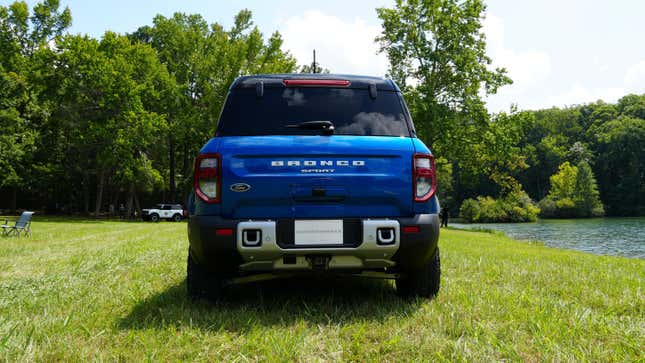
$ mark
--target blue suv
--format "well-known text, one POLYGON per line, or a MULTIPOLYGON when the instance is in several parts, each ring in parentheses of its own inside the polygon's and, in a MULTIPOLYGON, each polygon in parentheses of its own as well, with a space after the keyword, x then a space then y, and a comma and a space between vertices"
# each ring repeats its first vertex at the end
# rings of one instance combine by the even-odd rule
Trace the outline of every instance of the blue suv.
POLYGON ((415 129, 399 88, 389 79, 359 76, 308 74, 278 74, 239 77, 231 86, 214 137, 206 143, 195 160, 194 191, 189 198, 187 285, 190 296, 220 297, 226 284, 293 274, 345 274, 396 279, 397 292, 404 296, 432 297, 438 293, 440 283, 439 228, 434 159, 430 151, 416 136, 415 129))

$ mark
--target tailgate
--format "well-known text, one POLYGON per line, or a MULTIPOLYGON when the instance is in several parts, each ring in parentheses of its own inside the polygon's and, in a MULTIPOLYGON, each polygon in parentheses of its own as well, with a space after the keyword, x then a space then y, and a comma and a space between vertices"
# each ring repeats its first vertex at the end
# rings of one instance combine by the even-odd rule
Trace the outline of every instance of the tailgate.
MULTIPOLYGON (((412 165, 413 145, 411 139, 406 137, 356 136, 333 135, 329 136, 265 136, 219 137, 218 150, 222 159, 222 185, 221 216, 228 218, 331 218, 354 217, 397 217, 413 215, 412 180, 412 165)), ((202 152, 208 152, 208 144, 202 152)))

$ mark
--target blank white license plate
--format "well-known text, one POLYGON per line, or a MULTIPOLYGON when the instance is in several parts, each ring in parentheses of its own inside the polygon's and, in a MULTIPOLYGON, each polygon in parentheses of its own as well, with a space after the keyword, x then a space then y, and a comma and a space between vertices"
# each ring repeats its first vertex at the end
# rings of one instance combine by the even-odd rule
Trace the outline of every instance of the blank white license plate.
POLYGON ((343 220, 296 220, 294 226, 294 241, 295 245, 343 245, 343 220))

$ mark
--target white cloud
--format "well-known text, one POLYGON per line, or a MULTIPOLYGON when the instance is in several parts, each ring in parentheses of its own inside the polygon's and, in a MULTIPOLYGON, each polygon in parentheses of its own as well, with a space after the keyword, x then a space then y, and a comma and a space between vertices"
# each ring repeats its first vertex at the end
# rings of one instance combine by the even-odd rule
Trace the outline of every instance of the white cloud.
MULTIPOLYGON (((483 31, 486 35, 488 55, 493 59, 493 67, 505 67, 514 83, 501 88, 496 95, 489 96, 486 103, 492 112, 507 111, 512 103, 518 104, 521 109, 534 109, 588 103, 601 99, 607 102, 614 102, 628 93, 645 93, 645 60, 635 64, 626 71, 623 80, 613 78, 615 83, 602 88, 590 83, 594 77, 570 81, 568 89, 563 77, 554 80, 555 66, 549 53, 544 50, 528 48, 516 49, 506 43, 506 32, 503 19, 491 13, 487 13, 483 23, 483 31)), ((318 63, 334 73, 342 73, 384 76, 387 70, 387 58, 385 54, 378 54, 378 44, 374 41, 381 31, 380 25, 372 25, 360 17, 348 20, 316 10, 309 10, 301 14, 281 17, 277 24, 285 42, 284 49, 288 49, 296 58, 299 64, 310 64, 312 60, 312 50, 316 49, 318 63)), ((590 59, 594 74, 606 74, 612 69, 601 57, 595 56, 590 59)))
POLYGON ((628 68, 624 75, 622 84, 618 81, 618 87, 594 88, 586 87, 579 83, 576 83, 563 93, 548 98, 540 107, 561 106, 566 106, 594 102, 600 100, 610 103, 616 102, 617 100, 630 93, 635 93, 640 94, 645 93, 645 61, 641 61, 628 68))
POLYGON ((628 69, 624 77, 624 82, 627 87, 633 92, 645 92, 645 61, 641 61, 628 69))
POLYGON ((505 32, 503 20, 491 13, 487 13, 483 23, 483 29, 487 42, 487 50, 488 54, 493 60, 493 66, 506 68, 509 76, 513 81, 513 85, 507 86, 501 89, 506 96, 516 95, 520 95, 530 88, 540 84, 546 80, 550 74, 551 70, 551 61, 548 53, 544 51, 528 49, 526 50, 517 50, 508 48, 505 44, 505 32))
POLYGON ((317 10, 309 10, 300 15, 289 17, 280 22, 279 29, 284 38, 284 49, 288 49, 296 57, 299 65, 312 63, 312 50, 315 49, 317 60, 322 67, 328 68, 331 72, 380 76, 384 76, 387 69, 387 58, 385 54, 377 54, 378 45, 374 40, 380 32, 380 26, 367 24, 362 18, 356 17, 353 21, 347 22, 338 17, 326 14, 317 10))
POLYGON ((620 98, 626 94, 626 90, 622 87, 596 88, 591 89, 580 84, 576 83, 563 93, 548 98, 543 104, 539 105, 540 108, 555 106, 561 107, 581 104, 594 102, 600 100, 607 102, 615 102, 620 98))
POLYGON ((602 62, 599 56, 595 55, 593 58, 593 66, 597 68, 598 72, 603 73, 607 72, 610 68, 611 67, 607 64, 602 62))
MULTIPOLYGON (((567 76, 554 79, 552 72, 551 58, 547 52, 533 49, 519 50, 509 48, 505 43, 504 20, 488 12, 483 23, 483 30, 487 38, 487 53, 492 57, 494 66, 505 67, 514 83, 508 86, 502 87, 497 94, 489 97, 487 101, 490 111, 497 112, 507 110, 512 103, 516 103, 522 109, 537 109, 555 106, 560 107, 594 102, 600 100, 607 102, 615 102, 628 93, 645 93, 645 60, 628 67, 623 80, 617 77, 612 78, 608 72, 612 71, 610 65, 606 63, 597 55, 593 56, 584 71, 588 76, 582 78, 578 77, 571 80, 569 84, 563 82, 567 76), (604 78, 599 76, 605 74, 604 78)), ((567 70, 559 69, 560 73, 567 70)))

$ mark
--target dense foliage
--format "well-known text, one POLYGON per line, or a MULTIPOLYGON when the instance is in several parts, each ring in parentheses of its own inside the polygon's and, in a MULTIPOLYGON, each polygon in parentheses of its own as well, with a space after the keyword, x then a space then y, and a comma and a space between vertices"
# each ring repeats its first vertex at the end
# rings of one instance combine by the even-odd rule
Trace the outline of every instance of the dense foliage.
MULTIPOLYGON (((177 13, 170 17, 156 16, 150 26, 143 26, 127 36, 107 32, 99 39, 65 33, 71 22, 70 9, 60 9, 58 0, 46 0, 30 9, 22 0, 0 8, 0 191, 0 209, 28 208, 99 214, 123 203, 129 211, 151 202, 182 202, 190 186, 193 159, 198 149, 213 133, 228 87, 235 78, 243 74, 311 71, 312 65, 297 66, 295 59, 283 48, 279 32, 266 37, 253 24, 250 11, 240 10, 229 30, 200 16, 177 13)), ((472 221, 523 221, 536 219, 536 200, 546 217, 613 215, 645 215, 645 96, 628 95, 611 105, 603 102, 535 111, 510 111, 491 115, 485 108, 485 96, 510 83, 505 70, 492 68, 481 25, 485 8, 482 0, 397 0, 394 7, 377 9, 383 28, 377 40, 390 61, 389 75, 402 87, 419 135, 437 156, 440 201, 456 215, 461 206, 462 215, 472 221)))
POLYGON ((563 109, 554 108, 546 110, 526 112, 531 120, 519 144, 527 158, 528 168, 516 176, 533 199, 540 200, 552 194, 549 189, 559 188, 560 180, 550 178, 558 172, 561 165, 566 162, 582 171, 581 180, 575 182, 570 178, 569 183, 578 183, 574 192, 555 199, 578 199, 575 215, 586 216, 602 214, 602 206, 596 202, 598 195, 607 215, 645 215, 645 95, 629 95, 622 98, 615 104, 608 104, 601 101, 590 104, 570 107, 563 109))
POLYGON ((604 208, 599 198, 599 194, 596 183, 589 165, 586 161, 581 161, 577 166, 573 166, 568 161, 560 165, 557 173, 550 177, 551 188, 548 195, 539 202, 540 211, 540 215, 544 217, 597 217, 604 215, 604 208))
POLYGON ((485 110, 484 95, 495 93, 498 88, 511 82, 503 69, 491 69, 491 59, 485 55, 485 38, 480 30, 485 8, 482 0, 397 0, 394 8, 382 8, 377 10, 383 24, 382 34, 377 38, 390 61, 390 75, 402 86, 419 136, 441 157, 438 169, 439 193, 443 206, 457 212, 465 199, 462 216, 471 221, 513 221, 534 220, 537 209, 526 199, 517 196, 526 195, 545 209, 544 216, 570 216, 585 217, 603 215, 603 210, 609 215, 645 215, 645 95, 627 95, 616 104, 596 103, 535 111, 510 112, 491 115, 485 110), (548 197, 552 178, 565 161, 576 166, 576 177, 569 181, 575 185, 570 195, 560 198, 548 197), (571 205, 563 209, 552 204, 571 205))
POLYGON ((19 0, 6 7, 0 6, 0 134, 0 208, 14 209, 18 206, 68 212, 101 213, 121 204, 127 205, 127 213, 140 206, 138 195, 149 196, 151 200, 181 201, 190 187, 192 164, 195 153, 214 132, 219 112, 231 82, 238 76, 251 73, 293 72, 296 68, 295 59, 282 49, 282 37, 276 32, 266 39, 253 24, 249 10, 239 11, 230 30, 218 24, 209 24, 199 15, 174 14, 170 19, 158 15, 151 26, 142 27, 127 36, 106 32, 100 39, 64 33, 72 21, 69 9, 59 10, 59 0, 45 0, 30 11, 26 3, 19 0))

